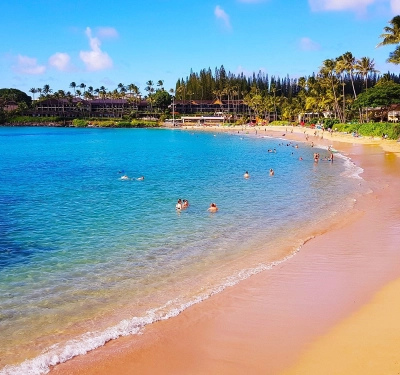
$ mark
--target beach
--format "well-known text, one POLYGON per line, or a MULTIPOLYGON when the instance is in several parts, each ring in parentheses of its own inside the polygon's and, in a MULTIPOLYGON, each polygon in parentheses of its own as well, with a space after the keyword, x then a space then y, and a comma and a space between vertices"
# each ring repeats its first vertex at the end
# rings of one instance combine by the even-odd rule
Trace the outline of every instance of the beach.
MULTIPOLYGON (((173 318, 146 326, 142 335, 123 337, 85 355, 76 357, 53 368, 50 373, 60 374, 242 374, 246 371, 253 374, 367 374, 396 373, 400 370, 397 349, 400 326, 395 317, 400 305, 398 301, 400 277, 400 200, 398 192, 400 187, 400 146, 394 141, 368 139, 324 132, 308 129, 309 142, 333 147, 349 157, 364 170, 362 177, 369 182, 372 192, 358 198, 353 210, 338 224, 304 244, 295 256, 271 269, 253 276, 187 309, 173 318)), ((304 129, 299 127, 259 127, 240 130, 252 136, 273 136, 295 141, 305 141, 304 129)), ((216 132, 237 130, 215 127, 206 130, 216 132)))

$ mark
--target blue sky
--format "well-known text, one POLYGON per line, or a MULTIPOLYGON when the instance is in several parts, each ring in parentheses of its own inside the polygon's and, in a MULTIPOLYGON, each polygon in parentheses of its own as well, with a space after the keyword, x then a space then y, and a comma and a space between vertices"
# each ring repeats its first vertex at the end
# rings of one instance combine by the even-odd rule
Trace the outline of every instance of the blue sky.
POLYGON ((147 1, 129 0, 72 0, 66 1, 44 0, 20 0, 1 2, 0 87, 14 87, 26 92, 33 87, 42 87, 47 83, 55 91, 59 89, 68 90, 70 82, 83 83, 94 88, 103 86, 112 91, 120 83, 138 85, 144 95, 145 82, 163 80, 166 89, 174 88, 177 79, 188 75, 191 69, 196 72, 203 68, 224 66, 228 72, 250 74, 260 70, 270 75, 298 77, 318 71, 323 60, 337 57, 348 51, 358 58, 365 56, 375 59, 376 68, 383 72, 400 73, 400 67, 384 62, 395 46, 375 48, 383 29, 391 18, 400 13, 400 0, 203 0, 199 1, 179 0, 151 0, 147 1))

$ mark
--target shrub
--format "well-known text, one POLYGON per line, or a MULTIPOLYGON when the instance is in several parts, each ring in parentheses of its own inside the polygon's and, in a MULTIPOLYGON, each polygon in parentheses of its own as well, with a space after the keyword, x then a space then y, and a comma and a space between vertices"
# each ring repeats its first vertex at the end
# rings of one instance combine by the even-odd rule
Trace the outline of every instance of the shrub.
POLYGON ((367 123, 359 124, 361 123, 348 124, 338 123, 332 127, 339 132, 344 132, 351 133, 356 132, 362 136, 379 137, 386 133, 389 139, 397 139, 400 135, 400 124, 384 123, 367 123))
POLYGON ((72 125, 76 127, 86 127, 88 124, 89 123, 85 120, 81 119, 75 119, 72 121, 72 125))
POLYGON ((131 123, 128 121, 120 121, 116 123, 117 128, 118 127, 122 127, 126 128, 127 127, 131 127, 131 123))
POLYGON ((291 126, 292 124, 288 121, 273 121, 268 124, 271 126, 291 126))
POLYGON ((7 118, 7 122, 11 123, 12 124, 40 124, 51 123, 60 122, 63 120, 58 117, 44 117, 24 116, 13 116, 7 118))
POLYGON ((339 123, 340 121, 338 119, 334 119, 328 118, 323 120, 324 126, 326 128, 333 128, 334 126, 335 125, 339 123))
POLYGON ((158 127, 160 126, 158 122, 157 121, 139 120, 132 120, 131 122, 131 126, 134 127, 158 127))

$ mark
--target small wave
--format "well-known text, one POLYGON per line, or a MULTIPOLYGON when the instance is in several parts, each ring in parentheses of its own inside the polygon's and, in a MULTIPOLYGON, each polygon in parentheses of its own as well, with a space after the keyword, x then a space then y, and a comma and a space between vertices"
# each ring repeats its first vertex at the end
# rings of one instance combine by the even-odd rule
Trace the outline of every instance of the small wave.
POLYGON ((336 157, 341 158, 345 161, 344 162, 345 171, 341 173, 341 176, 355 179, 362 180, 362 177, 360 176, 364 171, 364 169, 356 165, 350 158, 339 153, 340 154, 336 154, 336 157))
POLYGON ((280 260, 265 264, 259 264, 258 266, 241 270, 235 275, 226 278, 224 282, 210 290, 201 294, 190 300, 182 303, 177 299, 169 301, 162 306, 147 311, 145 316, 128 319, 123 320, 116 325, 108 328, 101 332, 89 332, 76 339, 69 341, 61 346, 58 344, 54 345, 38 356, 32 359, 26 360, 20 364, 16 365, 8 365, 0 371, 0 375, 41 375, 49 373, 51 367, 69 360, 80 355, 84 355, 93 350, 103 346, 108 342, 124 336, 140 334, 144 327, 155 322, 169 319, 178 315, 189 307, 199 303, 252 276, 271 269, 276 266, 290 259, 309 241, 315 237, 311 236, 301 242, 291 253, 280 260))

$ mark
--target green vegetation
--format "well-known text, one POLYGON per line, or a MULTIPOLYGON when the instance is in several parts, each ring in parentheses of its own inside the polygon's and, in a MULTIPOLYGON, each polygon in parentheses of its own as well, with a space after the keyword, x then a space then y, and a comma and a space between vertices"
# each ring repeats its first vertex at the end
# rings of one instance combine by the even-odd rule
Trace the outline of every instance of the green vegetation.
POLYGON ((386 107, 392 104, 400 103, 400 84, 394 83, 393 81, 382 79, 372 88, 360 94, 354 102, 354 106, 359 108, 368 107, 380 107, 384 106, 386 107))
POLYGON ((72 121, 72 125, 76 127, 86 127, 88 125, 88 121, 81 119, 75 119, 72 121))
POLYGON ((269 124, 269 125, 274 126, 290 126, 293 124, 287 121, 274 121, 270 123, 269 124))
POLYGON ((337 130, 339 132, 351 133, 355 133, 362 136, 369 137, 381 137, 384 133, 390 139, 398 139, 400 136, 400 124, 384 123, 378 123, 348 124, 344 124, 340 123, 334 125, 334 130, 337 130))
MULTIPOLYGON (((400 16, 396 16, 389 22, 390 26, 386 26, 384 29, 384 33, 379 36, 383 40, 376 46, 378 47, 388 45, 396 45, 400 44, 400 16)), ((391 52, 388 59, 387 58, 387 62, 395 64, 400 64, 400 46, 397 46, 394 52, 391 52)))
POLYGON ((47 124, 51 123, 58 124, 62 124, 63 120, 59 117, 42 117, 24 116, 16 115, 12 117, 7 117, 4 122, 6 122, 12 124, 22 124, 26 125, 33 124, 47 124))
POLYGON ((6 102, 14 102, 19 103, 24 102, 28 107, 31 106, 32 100, 30 96, 29 96, 24 92, 20 90, 12 88, 2 88, 4 89, 0 89, 0 99, 6 102))

